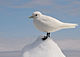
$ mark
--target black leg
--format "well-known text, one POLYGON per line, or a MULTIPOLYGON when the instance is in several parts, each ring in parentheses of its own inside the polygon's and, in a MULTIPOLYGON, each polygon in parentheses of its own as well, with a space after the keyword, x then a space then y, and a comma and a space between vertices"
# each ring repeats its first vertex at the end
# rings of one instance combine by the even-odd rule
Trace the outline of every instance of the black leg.
POLYGON ((50 33, 47 33, 47 37, 50 37, 50 33))
POLYGON ((50 33, 47 33, 46 37, 45 35, 43 39, 42 37, 42 40, 46 40, 49 36, 50 38, 50 33))

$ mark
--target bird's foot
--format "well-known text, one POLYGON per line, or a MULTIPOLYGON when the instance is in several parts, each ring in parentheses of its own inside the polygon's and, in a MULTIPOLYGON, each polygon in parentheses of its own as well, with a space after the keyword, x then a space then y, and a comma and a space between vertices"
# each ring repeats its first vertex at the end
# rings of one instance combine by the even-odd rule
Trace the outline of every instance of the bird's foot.
POLYGON ((43 41, 47 39, 49 37, 45 36, 43 37, 45 38, 42 38, 43 41))

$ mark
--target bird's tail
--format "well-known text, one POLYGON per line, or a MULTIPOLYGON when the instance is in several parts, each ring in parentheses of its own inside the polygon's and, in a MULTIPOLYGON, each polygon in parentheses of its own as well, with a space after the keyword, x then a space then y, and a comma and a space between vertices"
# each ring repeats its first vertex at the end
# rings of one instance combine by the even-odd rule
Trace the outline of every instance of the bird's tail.
POLYGON ((73 24, 69 23, 65 23, 60 27, 65 28, 74 28, 79 25, 77 24, 73 24))

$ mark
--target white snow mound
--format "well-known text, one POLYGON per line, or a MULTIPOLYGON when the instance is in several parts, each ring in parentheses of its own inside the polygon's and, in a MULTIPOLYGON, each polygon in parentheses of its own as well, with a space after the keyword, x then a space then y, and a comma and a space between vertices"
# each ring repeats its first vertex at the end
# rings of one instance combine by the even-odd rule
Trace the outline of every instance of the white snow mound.
POLYGON ((23 57, 65 57, 65 55, 63 54, 61 50, 55 42, 50 38, 49 38, 44 41, 41 39, 43 37, 39 37, 36 41, 26 47, 23 48, 23 57))

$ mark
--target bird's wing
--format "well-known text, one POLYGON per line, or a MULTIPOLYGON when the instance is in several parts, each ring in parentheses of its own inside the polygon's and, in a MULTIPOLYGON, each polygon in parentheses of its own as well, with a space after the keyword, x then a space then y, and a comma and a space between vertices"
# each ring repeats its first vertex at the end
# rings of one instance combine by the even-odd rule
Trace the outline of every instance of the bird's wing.
POLYGON ((44 23, 50 26, 58 27, 59 26, 63 23, 62 22, 56 19, 49 16, 45 16, 45 15, 41 18, 44 23))

